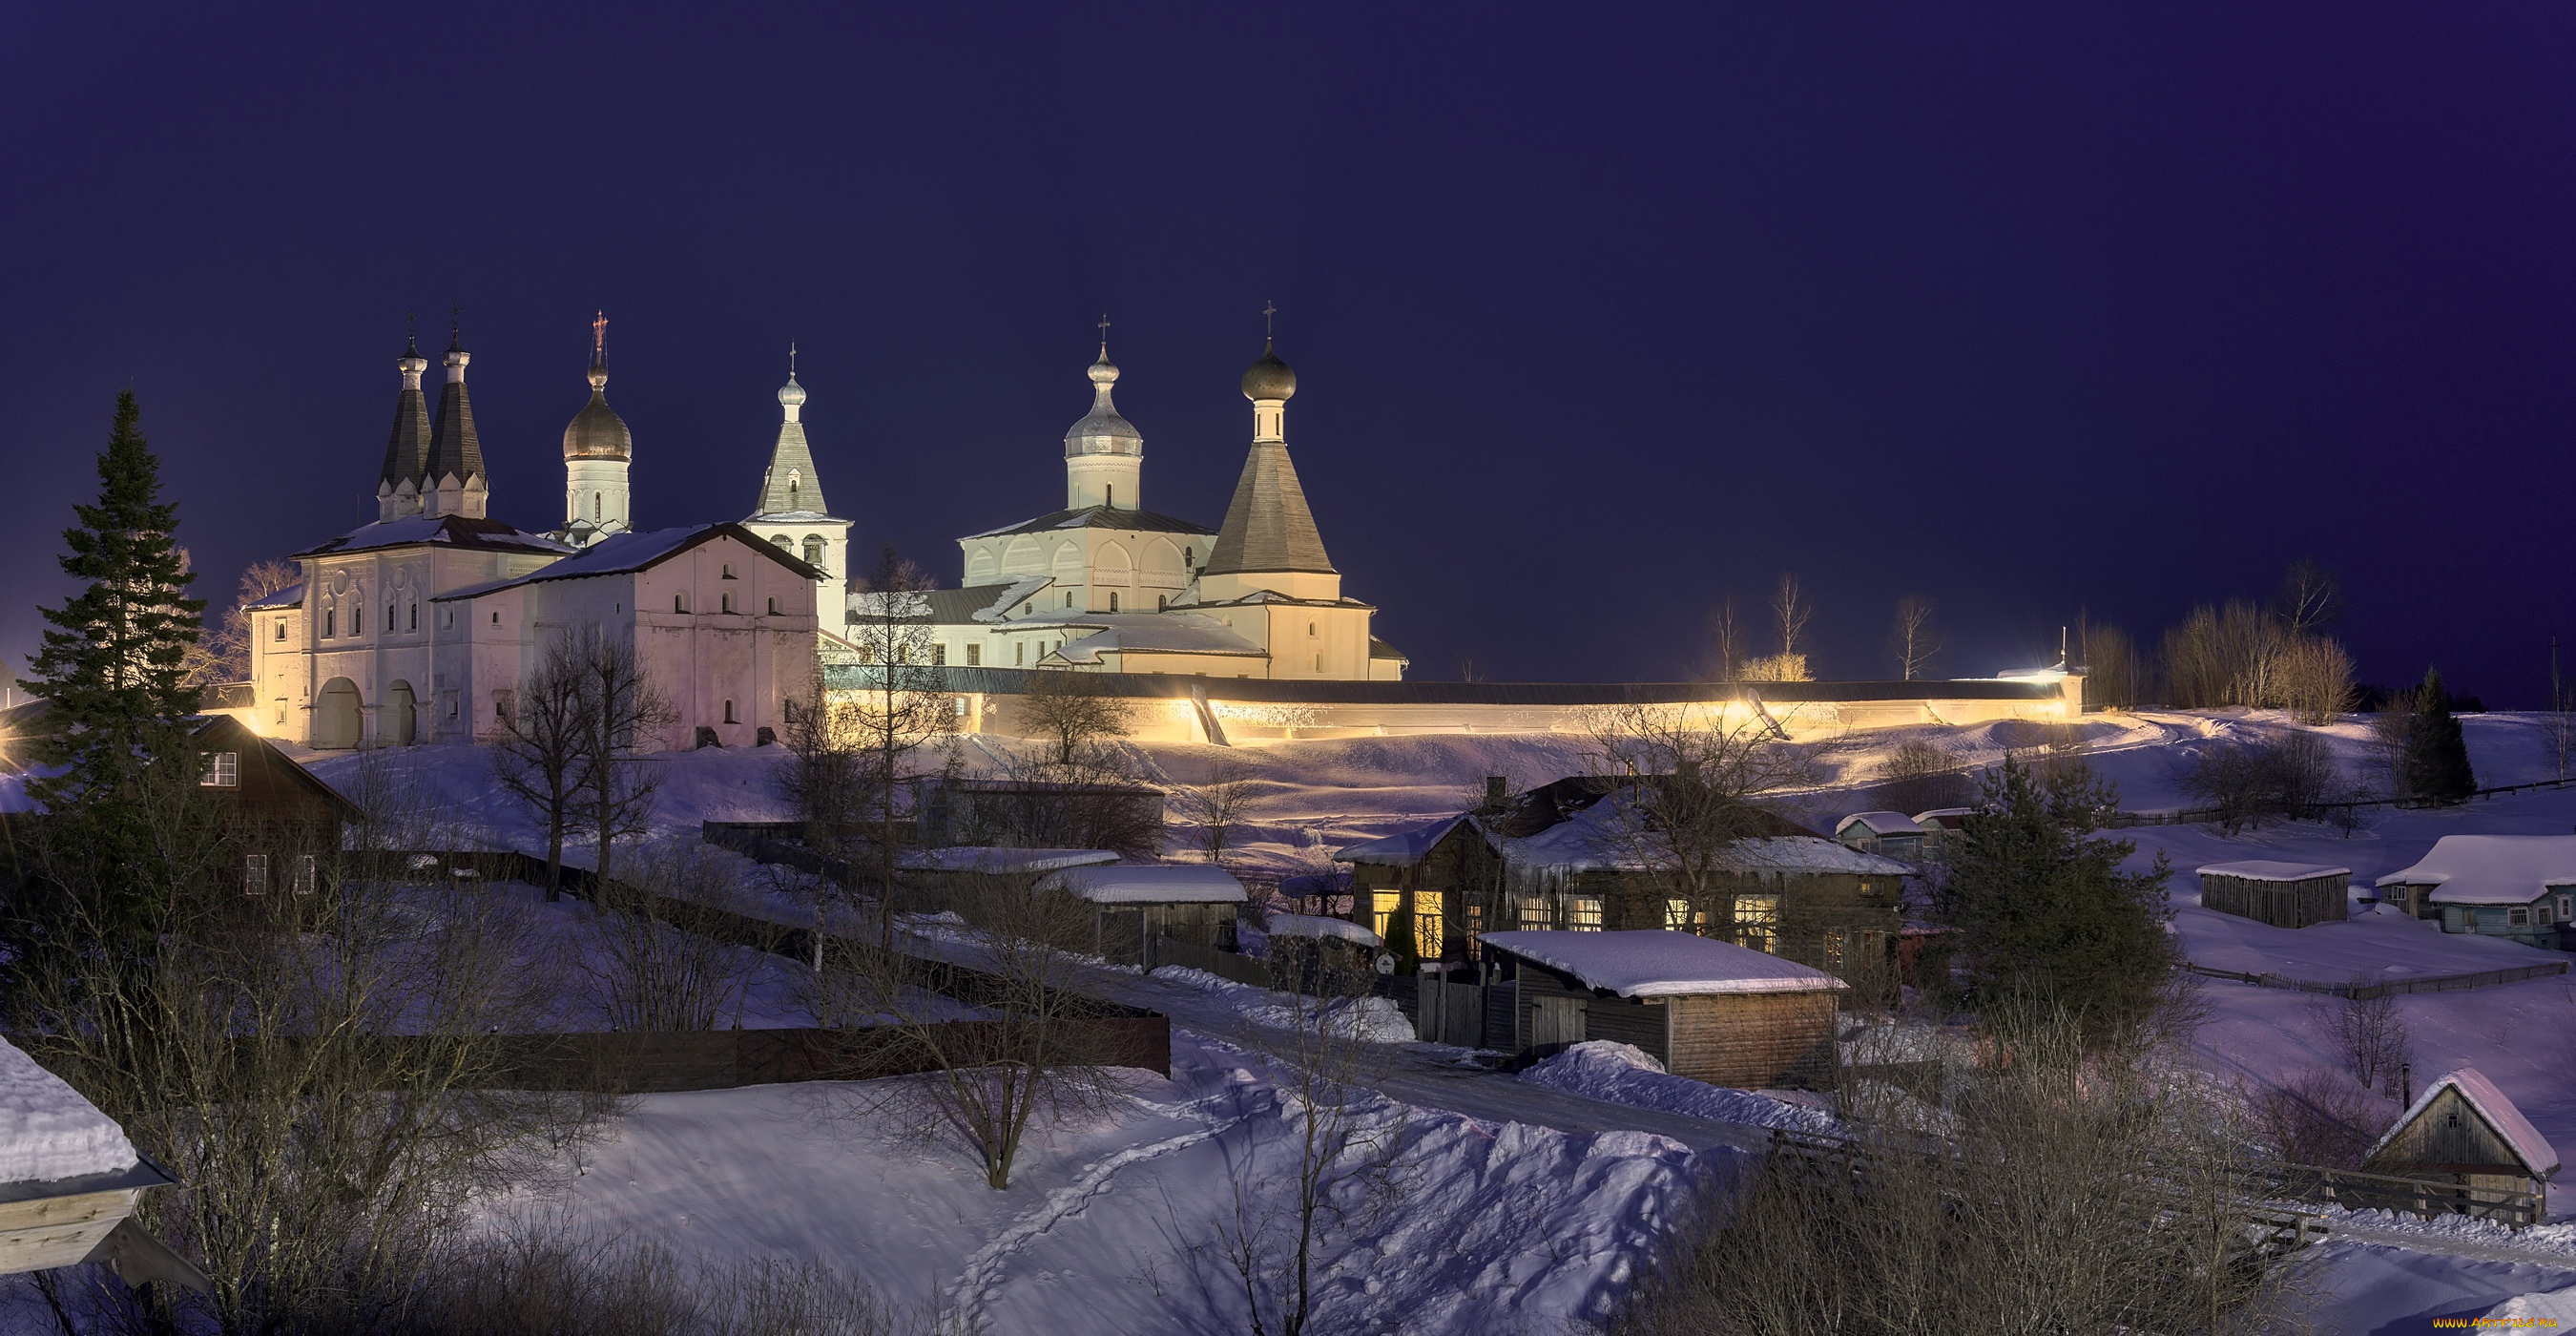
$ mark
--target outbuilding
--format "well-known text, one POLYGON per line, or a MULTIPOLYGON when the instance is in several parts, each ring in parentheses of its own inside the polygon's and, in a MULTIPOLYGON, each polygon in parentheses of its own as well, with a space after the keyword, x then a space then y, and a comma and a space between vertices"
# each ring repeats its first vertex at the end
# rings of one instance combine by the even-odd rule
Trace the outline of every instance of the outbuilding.
POLYGON ((0 1275, 97 1262, 109 1264, 127 1284, 166 1279, 205 1292, 206 1279, 130 1219, 142 1191, 175 1181, 134 1147, 119 1125, 21 1049, 0 1040, 0 1275))
POLYGON ((1844 816, 1835 828, 1835 838, 1851 848, 1899 860, 1918 861, 1925 855, 1929 831, 1920 822, 1902 813, 1890 811, 1867 811, 1844 816))
POLYGON ((2453 835, 2441 837, 2427 855, 2412 866, 2377 879, 2379 898, 2419 918, 2439 921, 2446 932, 2501 936, 2546 949, 2565 949, 2571 919, 2576 919, 2576 836, 2453 835))
POLYGON ((1267 952, 1274 971, 1301 982, 1316 974, 1354 976, 1373 973, 1385 943, 1379 935, 1356 923, 1337 917, 1271 912, 1266 923, 1267 952))
POLYGON ((2204 908, 2287 928, 2299 928, 2318 923, 2343 921, 2348 915, 2350 868, 2268 860, 2248 860, 2198 867, 2204 908))
POLYGON ((1143 964, 1150 959, 1155 938, 1161 937, 1216 950, 1234 949, 1236 920, 1246 897, 1242 883, 1222 867, 1211 864, 1118 864, 1069 867, 1046 874, 1035 882, 1035 893, 1068 895, 1094 906, 1095 954, 1116 963, 1143 964))
POLYGON ((1670 1073, 1722 1086, 1749 1088, 1815 1086, 1832 1074, 1837 997, 1848 985, 1823 971, 1763 952, 1686 932, 1666 930, 1590 932, 1535 930, 1485 933, 1482 943, 1510 964, 1514 987, 1513 1051, 1524 1060, 1544 1057, 1593 1038, 1625 1042, 1653 1055, 1670 1073))
POLYGON ((2478 1191, 2532 1194, 2531 1222, 2547 1219, 2547 1186, 2560 1165, 2555 1149, 2493 1082, 2473 1068, 2462 1068, 2430 1084, 2363 1159, 2364 1171, 2414 1177, 2448 1178, 2463 1190, 2458 1205, 2464 1213, 2490 1214, 2494 1198, 2482 1202, 2472 1195, 2478 1191))

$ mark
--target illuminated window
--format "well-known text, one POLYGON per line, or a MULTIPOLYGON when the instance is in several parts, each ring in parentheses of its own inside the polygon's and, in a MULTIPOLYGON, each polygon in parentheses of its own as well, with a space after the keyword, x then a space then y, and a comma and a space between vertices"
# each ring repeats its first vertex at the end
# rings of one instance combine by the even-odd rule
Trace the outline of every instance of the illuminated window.
POLYGON ((1394 916, 1400 910, 1401 891, 1379 890, 1372 893, 1373 929, 1382 940, 1389 934, 1394 916))
POLYGON ((1443 954, 1445 946, 1445 930, 1442 892, 1416 891, 1414 895, 1414 922, 1416 951, 1422 958, 1436 960, 1443 954))
POLYGON ((1543 895, 1525 895, 1516 898, 1517 926, 1523 930, 1545 930, 1552 926, 1548 902, 1543 895))
POLYGON ((1844 933, 1838 929, 1827 929, 1823 935, 1824 968, 1830 972, 1840 972, 1845 964, 1844 933))
POLYGON ((1601 932, 1603 902, 1600 896, 1575 895, 1567 897, 1567 929, 1574 931, 1601 932))
POLYGON ((200 785, 212 787, 237 787, 239 782, 239 754, 235 752, 217 752, 209 755, 200 785))
POLYGON ((1775 895, 1739 895, 1734 899, 1733 918, 1738 944, 1757 950, 1777 953, 1779 898, 1775 895))
POLYGON ((1694 911, 1687 899, 1673 898, 1666 902, 1665 927, 1669 930, 1705 934, 1708 923, 1708 915, 1706 910, 1694 911))
POLYGON ((244 895, 264 895, 268 889, 269 869, 269 857, 263 853, 246 855, 243 886, 244 895))

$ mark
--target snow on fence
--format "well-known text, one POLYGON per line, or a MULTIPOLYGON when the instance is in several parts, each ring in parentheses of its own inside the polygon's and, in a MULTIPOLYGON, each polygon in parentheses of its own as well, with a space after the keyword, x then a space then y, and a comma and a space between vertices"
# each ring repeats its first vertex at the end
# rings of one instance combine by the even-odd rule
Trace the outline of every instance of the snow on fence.
POLYGON ((2288 978, 2279 974, 2231 972, 2187 963, 2182 968, 2196 975, 2261 986, 2365 1000, 2412 993, 2457 991, 2569 973, 2568 962, 2553 963, 2464 974, 2360 984, 2334 984, 2288 978))
MULTIPOLYGON (((2168 812, 2115 812, 2104 820, 2107 828, 2193 824, 2221 821, 2225 813, 2214 809, 2190 809, 2168 812)), ((2377 798, 2311 803, 2306 814, 2312 816, 2332 810, 2353 811, 2378 807, 2420 808, 2439 805, 2408 802, 2392 798, 2377 798)), ((2473 799, 2487 800, 2519 793, 2561 789, 2576 785, 2576 777, 2479 788, 2470 794, 2473 799)))
POLYGON ((2421 1178, 2292 1164, 2278 1165, 2271 1175, 2274 1190, 2283 1197, 2329 1203, 2346 1210, 2386 1210, 2430 1219, 2453 1214, 2500 1223, 2512 1228, 2524 1228, 2540 1222, 2540 1199, 2536 1194, 2505 1189, 2467 1186, 2450 1178, 2421 1178))

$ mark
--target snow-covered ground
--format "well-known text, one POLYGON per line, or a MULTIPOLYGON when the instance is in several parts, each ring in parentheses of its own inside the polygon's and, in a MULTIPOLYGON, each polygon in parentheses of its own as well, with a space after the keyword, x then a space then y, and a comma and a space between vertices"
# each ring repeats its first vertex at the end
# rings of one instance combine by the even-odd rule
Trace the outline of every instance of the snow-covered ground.
MULTIPOLYGON (((989 1194, 962 1159, 866 1121, 823 1117, 821 1086, 654 1097, 641 1104, 590 1173, 567 1181, 586 1219, 601 1228, 648 1231, 731 1255, 761 1248, 814 1253, 894 1279, 894 1297, 915 1305, 976 1299, 997 1330, 1187 1331, 1234 1324, 1227 1277, 1206 1275, 1205 1218, 1230 1163, 1276 1165, 1276 1094, 1257 1073, 1268 993, 1215 980, 1100 971, 1101 990, 1175 1016, 1175 1079, 1146 1081, 1120 1119, 1054 1132, 1011 1193, 989 1194)), ((1599 1300, 1652 1222, 1759 1133, 1710 1121, 1742 1110, 1687 1100, 1646 1067, 1585 1058, 1520 1079, 1484 1071, 1431 1046, 1391 1042, 1375 1091, 1423 1150, 1436 1191, 1405 1194, 1421 1217, 1332 1252, 1337 1311, 1361 1329, 1381 1320, 1424 1332, 1573 1316, 1599 1300), (1515 1185, 1532 1195, 1488 1212, 1515 1185)), ((2564 833, 2576 828, 2576 791, 2548 791, 2432 811, 2371 810, 2355 833, 2313 823, 2269 826, 2231 838, 2208 826, 2135 827, 2136 867, 2170 857, 2175 930, 2189 959, 2213 968, 2332 982, 2434 976, 2568 958, 2368 911, 2304 930, 2275 929, 2201 908, 2194 866, 2259 857, 2350 866, 2355 887, 2416 860, 2446 833, 2564 833)), ((1561 735, 1417 737, 1300 742, 1234 749, 1155 743, 1134 750, 1153 779, 1187 785, 1234 767, 1255 783, 1253 814, 1234 845, 1254 874, 1321 870, 1332 848, 1462 809, 1498 774, 1519 788, 1585 769, 1585 741, 1561 735)), ((2344 1237, 2311 1256, 2323 1330, 2413 1330, 2422 1317, 2482 1314, 2519 1294, 2576 1285, 2576 1258, 2351 1224, 2344 1237)), ((2492 1078, 2564 1153, 2576 1147, 2576 982, 2563 977, 2399 999, 2413 1033, 2417 1082, 2472 1064, 2492 1078)), ((2308 994, 2208 980, 2197 1055, 2221 1079, 2255 1086, 2333 1063, 2308 994)), ((2277 714, 2157 712, 2089 718, 2078 728, 2133 812, 2183 809, 2182 771, 2204 746, 2290 727, 2277 714)), ((678 834, 705 820, 781 819, 776 748, 668 755, 656 825, 678 834)), ((1830 785, 1798 798, 1811 825, 1875 805, 1862 788, 1903 741, 1933 740, 1971 766, 2053 739, 2042 726, 1884 729, 1829 739, 1830 785)), ((344 754, 314 758, 326 778, 389 763, 445 814, 492 842, 530 848, 532 831, 494 790, 482 751, 423 747, 369 763, 344 754)), ((2463 719, 2481 784, 2554 779, 2558 764, 2536 717, 2491 714, 2463 719)), ((2350 776, 2367 779, 2375 761, 2365 720, 2320 730, 2350 776)), ((798 1023, 785 976, 756 987, 744 1023, 798 1023)), ((968 761, 1008 745, 978 738, 968 761)))

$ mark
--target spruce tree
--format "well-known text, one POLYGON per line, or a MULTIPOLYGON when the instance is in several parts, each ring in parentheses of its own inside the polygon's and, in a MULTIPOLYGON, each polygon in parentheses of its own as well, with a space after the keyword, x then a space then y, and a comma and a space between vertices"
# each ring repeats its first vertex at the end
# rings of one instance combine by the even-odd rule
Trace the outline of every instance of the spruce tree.
POLYGON ((2098 837, 2104 815, 2117 807, 2116 791, 2081 764, 2054 768, 2042 775, 2011 755, 1985 779, 1982 809, 1963 820, 1965 842, 1934 894, 1936 915, 1957 933, 1946 952, 1963 963, 1967 991, 1980 1007, 2020 1006, 2068 1012, 2091 1042, 2113 1041, 2148 1019, 2161 1003, 2179 957, 2166 930, 2168 865, 2161 854, 2149 872, 2123 872, 2120 865, 2135 852, 2135 842, 2098 837))
POLYGON ((2462 802, 2474 795, 2477 786, 2460 723, 2452 712, 2452 700, 2437 670, 2430 669, 2417 691, 2414 716, 2407 734, 2402 761, 2402 781, 2405 792, 2413 801, 2446 804, 2462 802))
POLYGON ((110 796, 132 787, 141 766, 170 749, 173 737, 200 708, 199 690, 187 682, 182 660, 200 635, 204 601, 185 596, 192 577, 176 544, 177 506, 161 499, 157 460, 137 425, 140 412, 131 389, 119 394, 110 440, 97 459, 101 490, 96 504, 74 506, 78 525, 62 533, 68 550, 58 561, 62 570, 87 586, 59 608, 39 609, 49 625, 26 685, 48 701, 53 716, 43 759, 65 768, 37 786, 48 806, 110 796))

